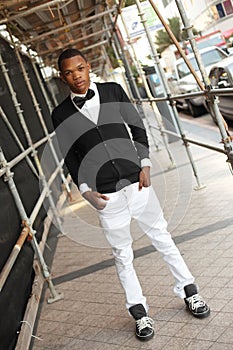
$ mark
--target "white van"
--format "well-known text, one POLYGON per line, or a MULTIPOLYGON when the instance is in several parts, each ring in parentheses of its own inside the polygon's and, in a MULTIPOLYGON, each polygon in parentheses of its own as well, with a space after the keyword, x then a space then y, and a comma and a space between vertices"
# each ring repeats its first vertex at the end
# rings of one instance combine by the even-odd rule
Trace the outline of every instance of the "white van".
MULTIPOLYGON (((174 72, 173 76, 169 84, 172 94, 175 95, 185 94, 198 91, 200 90, 193 75, 190 72, 188 67, 184 61, 183 58, 179 58, 175 63, 174 72)), ((213 46, 206 48, 202 49, 199 51, 208 76, 212 66, 223 59, 228 56, 227 53, 218 47, 213 46)), ((201 115, 206 112, 203 102, 203 96, 200 96, 192 98, 185 97, 185 99, 177 99, 176 102, 177 108, 187 110, 190 112, 193 117, 197 117, 201 115)), ((201 76, 195 57, 193 53, 187 55, 187 57, 197 73, 201 79, 201 76)))

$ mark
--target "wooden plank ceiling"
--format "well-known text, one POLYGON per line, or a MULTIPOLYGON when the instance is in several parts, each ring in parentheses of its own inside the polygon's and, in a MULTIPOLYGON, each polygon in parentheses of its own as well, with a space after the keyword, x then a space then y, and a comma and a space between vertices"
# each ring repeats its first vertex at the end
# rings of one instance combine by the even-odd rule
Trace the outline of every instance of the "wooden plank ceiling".
POLYGON ((0 2, 0 24, 3 29, 5 25, 13 35, 19 39, 20 43, 35 51, 42 59, 45 65, 52 67, 56 67, 57 58, 61 51, 69 47, 74 47, 83 51, 88 57, 94 72, 98 72, 104 64, 104 56, 101 49, 109 43, 109 34, 112 33, 112 22, 116 13, 114 5, 115 1, 93 0, 15 0, 4 0, 0 2))

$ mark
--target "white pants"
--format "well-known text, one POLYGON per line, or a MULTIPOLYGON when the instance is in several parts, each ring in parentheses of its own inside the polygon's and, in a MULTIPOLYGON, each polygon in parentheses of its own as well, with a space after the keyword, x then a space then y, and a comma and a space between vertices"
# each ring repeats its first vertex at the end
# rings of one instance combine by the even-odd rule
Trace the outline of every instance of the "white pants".
POLYGON ((134 183, 115 193, 105 194, 110 198, 107 202, 106 206, 103 210, 98 211, 100 219, 106 238, 111 246, 115 260, 116 268, 120 281, 124 289, 126 297, 126 307, 129 308, 134 305, 139 303, 143 304, 146 310, 148 310, 146 299, 143 293, 133 265, 133 261, 132 238, 130 232, 130 223, 132 218, 136 219, 140 227, 149 237, 154 247, 161 253, 171 272, 175 280, 174 292, 181 298, 185 298, 184 286, 194 282, 194 278, 187 267, 178 249, 175 245, 170 235, 167 231, 167 223, 164 218, 158 199, 152 187, 144 188, 140 191, 138 189, 138 183, 134 183))

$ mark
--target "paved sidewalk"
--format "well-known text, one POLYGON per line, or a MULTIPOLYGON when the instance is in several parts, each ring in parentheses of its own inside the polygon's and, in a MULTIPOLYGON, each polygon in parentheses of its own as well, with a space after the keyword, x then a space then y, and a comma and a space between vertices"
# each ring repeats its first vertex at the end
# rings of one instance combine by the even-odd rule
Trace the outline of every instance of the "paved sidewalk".
MULTIPOLYGON (((132 223, 135 257, 135 266, 150 307, 150 316, 155 320, 155 337, 147 343, 139 342, 134 335, 134 321, 129 317, 124 305, 125 301, 123 292, 117 278, 111 251, 106 242, 98 225, 98 220, 94 210, 86 204, 74 189, 75 202, 63 207, 64 225, 67 236, 56 239, 55 234, 51 234, 47 244, 52 248, 56 248, 51 268, 54 282, 58 291, 64 293, 64 300, 48 305, 49 290, 46 288, 41 302, 37 325, 34 334, 43 340, 35 339, 31 345, 31 350, 131 350, 135 349, 172 350, 233 350, 233 212, 232 208, 233 188, 233 177, 230 172, 224 155, 213 151, 195 146, 190 146, 200 180, 206 187, 199 190, 193 190, 197 185, 184 147, 180 140, 169 145, 176 164, 175 168, 169 170, 170 162, 167 153, 158 136, 158 141, 161 150, 152 152, 153 167, 152 172, 152 180, 160 200, 173 237, 191 271, 196 277, 196 282, 200 286, 201 294, 211 306, 211 316, 202 320, 193 318, 187 311, 183 301, 173 294, 173 279, 159 253, 153 249, 147 237, 143 235, 136 223, 132 223)), ((201 128, 188 122, 184 122, 184 128, 188 130, 188 136, 193 137, 192 129, 202 140, 211 135, 211 142, 218 146, 219 136, 215 131, 201 128)))

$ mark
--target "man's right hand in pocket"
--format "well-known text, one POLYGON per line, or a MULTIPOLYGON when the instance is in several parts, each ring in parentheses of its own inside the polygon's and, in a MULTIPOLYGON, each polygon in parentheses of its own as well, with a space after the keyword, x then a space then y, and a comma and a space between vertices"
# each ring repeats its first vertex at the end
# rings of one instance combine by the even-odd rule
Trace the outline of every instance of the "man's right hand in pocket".
POLYGON ((88 202, 98 210, 102 210, 104 209, 106 205, 106 201, 110 200, 108 199, 110 198, 98 192, 94 191, 87 191, 82 194, 82 195, 88 202))

